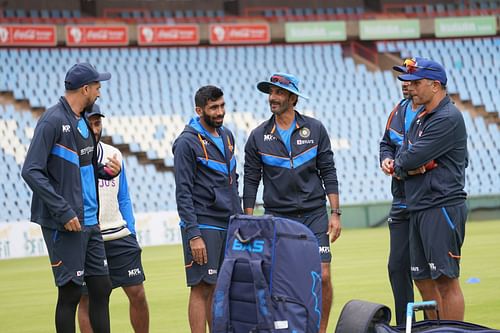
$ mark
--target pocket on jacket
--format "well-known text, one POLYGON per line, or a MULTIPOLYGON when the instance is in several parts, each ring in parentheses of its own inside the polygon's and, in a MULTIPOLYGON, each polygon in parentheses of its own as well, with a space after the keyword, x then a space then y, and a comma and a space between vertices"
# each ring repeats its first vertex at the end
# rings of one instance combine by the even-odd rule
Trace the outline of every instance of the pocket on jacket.
POLYGON ((427 176, 429 178, 430 190, 431 192, 441 194, 439 195, 444 195, 446 191, 447 187, 446 185, 448 182, 447 176, 448 178, 447 172, 443 172, 443 168, 439 168, 432 169, 427 176))
POLYGON ((212 203, 209 207, 211 209, 222 212, 228 211, 228 212, 232 210, 232 202, 231 197, 233 194, 232 188, 230 187, 215 187, 214 190, 214 199, 212 203))

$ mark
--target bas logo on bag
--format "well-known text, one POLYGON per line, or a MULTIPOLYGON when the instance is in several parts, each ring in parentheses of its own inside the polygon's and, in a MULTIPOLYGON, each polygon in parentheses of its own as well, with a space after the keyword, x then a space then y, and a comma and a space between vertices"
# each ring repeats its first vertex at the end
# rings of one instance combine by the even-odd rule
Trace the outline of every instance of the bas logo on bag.
POLYGON ((238 239, 234 239, 232 250, 239 251, 247 251, 257 253, 262 253, 264 249, 264 244, 265 244, 264 240, 261 240, 257 239, 247 244, 241 243, 238 239))

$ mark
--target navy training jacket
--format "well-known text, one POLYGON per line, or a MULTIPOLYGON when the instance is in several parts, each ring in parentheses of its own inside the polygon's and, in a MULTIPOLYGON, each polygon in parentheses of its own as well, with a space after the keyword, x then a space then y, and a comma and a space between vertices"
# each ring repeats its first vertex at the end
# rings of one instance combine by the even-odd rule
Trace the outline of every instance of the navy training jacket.
MULTIPOLYGON (((411 103, 411 99, 402 99, 396 106, 389 115, 384 134, 380 142, 379 151, 380 167, 383 161, 387 158, 394 160, 398 151, 402 146, 405 134, 405 126, 406 108, 411 103)), ((407 213, 406 207, 406 201, 404 187, 404 182, 394 177, 392 177, 391 190, 393 198, 390 216, 404 218, 407 213)))
POLYGON ((285 214, 300 214, 314 211, 324 207, 326 203, 325 194, 338 194, 338 181, 329 136, 323 124, 314 118, 302 115, 295 110, 296 127, 291 134, 291 153, 289 153, 276 128, 274 115, 251 132, 245 147, 244 184, 244 192, 243 196, 244 208, 254 208, 256 196, 261 177, 263 177, 264 191, 263 196, 264 206, 267 211, 285 214))
POLYGON ((463 117, 461 113, 452 102, 447 95, 431 113, 421 112, 414 120, 410 128, 404 143, 395 160, 395 173, 405 181, 405 188, 408 210, 415 211, 436 207, 450 206, 460 204, 466 200, 465 183, 465 170, 468 164, 467 141, 467 134, 463 117), (435 160, 437 167, 423 174, 408 176, 407 171, 415 169, 431 161, 435 160))
MULTIPOLYGON (((78 218, 82 226, 84 225, 84 209, 79 157, 76 139, 78 122, 65 98, 61 97, 58 103, 46 110, 37 123, 34 133, 22 170, 22 176, 33 192, 31 210, 31 221, 51 229, 65 230, 64 225, 74 217, 78 218)), ((97 163, 96 142, 92 131, 83 115, 94 143, 94 150, 92 160, 95 176, 95 188, 98 189, 97 178, 110 179, 115 178, 104 172, 104 165, 97 163)), ((98 205, 98 190, 96 192, 98 205)))
POLYGON ((233 134, 226 128, 222 127, 217 130, 224 143, 225 154, 222 153, 201 125, 198 117, 193 117, 175 141, 173 146, 177 209, 181 222, 187 233, 188 239, 201 235, 200 227, 212 226, 226 229, 229 221, 229 217, 242 212, 238 189, 238 175, 236 171, 236 160, 234 154, 235 147, 233 134))

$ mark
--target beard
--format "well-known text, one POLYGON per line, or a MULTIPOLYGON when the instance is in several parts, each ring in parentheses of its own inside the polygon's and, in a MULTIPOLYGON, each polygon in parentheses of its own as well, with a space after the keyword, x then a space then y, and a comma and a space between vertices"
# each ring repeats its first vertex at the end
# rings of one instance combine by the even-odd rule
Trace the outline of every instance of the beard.
POLYGON ((284 113, 288 110, 288 103, 270 102, 270 109, 273 114, 278 116, 283 114, 284 113))
POLYGON ((91 99, 93 98, 89 98, 87 104, 88 105, 84 108, 91 110, 96 101, 97 101, 98 97, 94 97, 96 98, 91 99))
POLYGON ((206 114, 203 111, 202 117, 205 123, 209 126, 214 128, 218 128, 222 127, 223 123, 223 118, 224 120, 225 113, 219 116, 210 116, 206 114))
POLYGON ((402 89, 402 93, 404 98, 407 99, 411 99, 412 96, 411 95, 407 87, 403 88, 402 89))

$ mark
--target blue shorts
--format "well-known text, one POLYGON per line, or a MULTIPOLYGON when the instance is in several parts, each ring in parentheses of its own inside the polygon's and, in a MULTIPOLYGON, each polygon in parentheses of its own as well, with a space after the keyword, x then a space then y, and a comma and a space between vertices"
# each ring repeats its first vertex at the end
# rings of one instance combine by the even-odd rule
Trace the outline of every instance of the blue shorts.
POLYGON ((134 235, 129 235, 119 239, 107 241, 104 242, 110 277, 113 288, 124 287, 141 284, 145 280, 145 276, 141 259, 141 254, 142 250, 139 245, 134 235))
POLYGON ((71 281, 79 285, 83 285, 84 277, 89 276, 100 276, 109 274, 103 241, 99 225, 82 226, 82 232, 77 232, 61 231, 44 227, 42 227, 42 232, 47 248, 51 264, 56 285, 61 287, 71 281))
POLYGON ((193 286, 197 285, 202 281, 208 284, 216 284, 218 273, 219 270, 224 258, 225 246, 227 230, 218 227, 210 228, 200 228, 201 236, 204 240, 207 250, 208 264, 200 265, 194 262, 185 229, 181 227, 181 231, 184 254, 184 261, 186 274, 187 286, 193 286))
POLYGON ((308 227, 315 235, 317 239, 318 243, 321 262, 326 263, 330 263, 332 259, 330 248, 330 244, 329 235, 327 234, 329 221, 328 216, 326 209, 321 209, 323 210, 313 212, 309 214, 305 214, 295 215, 292 214, 288 215, 284 215, 279 213, 266 211, 265 213, 278 217, 282 217, 290 219, 301 223, 308 227))
POLYGON ((436 279, 443 275, 452 278, 458 278, 460 271, 461 248, 465 237, 465 225, 467 217, 467 208, 465 203, 453 206, 433 208, 421 211, 411 212, 410 217, 410 252, 412 276, 414 280, 429 279, 436 279))

